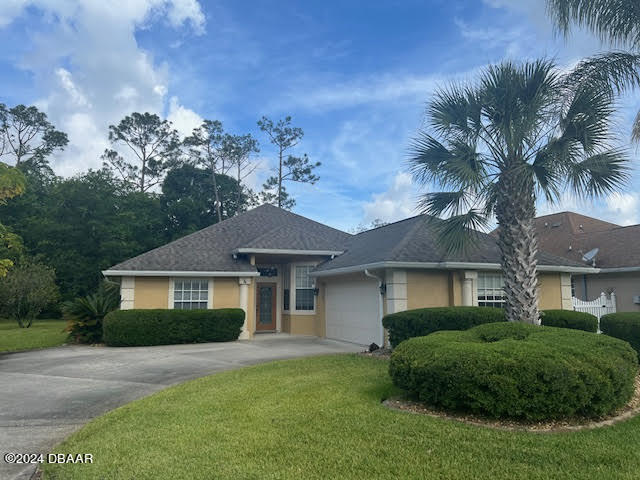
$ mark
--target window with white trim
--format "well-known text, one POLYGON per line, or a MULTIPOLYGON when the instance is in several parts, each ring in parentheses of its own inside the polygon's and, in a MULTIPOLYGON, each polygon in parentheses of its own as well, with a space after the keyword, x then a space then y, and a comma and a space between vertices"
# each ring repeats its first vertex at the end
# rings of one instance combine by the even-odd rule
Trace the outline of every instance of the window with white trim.
POLYGON ((208 305, 208 299, 209 291, 207 279, 176 279, 174 282, 174 309, 183 309, 187 310, 196 309, 207 309, 208 305))
POLYGON ((498 307, 503 308, 505 303, 504 288, 504 279, 501 273, 488 273, 478 272, 478 279, 477 287, 478 297, 478 306, 498 307))
POLYGON ((315 307, 314 303, 315 299, 313 278, 309 276, 310 273, 314 267, 310 265, 300 265, 295 267, 295 286, 296 290, 295 299, 295 310, 300 311, 313 311, 315 307))

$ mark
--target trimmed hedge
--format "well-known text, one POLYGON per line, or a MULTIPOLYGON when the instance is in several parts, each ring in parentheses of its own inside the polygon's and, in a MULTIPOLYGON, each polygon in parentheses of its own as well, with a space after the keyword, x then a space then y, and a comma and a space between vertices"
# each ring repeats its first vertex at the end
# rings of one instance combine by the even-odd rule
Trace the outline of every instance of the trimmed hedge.
POLYGON ((627 341, 636 351, 640 357, 640 312, 621 312, 604 315, 600 318, 600 327, 603 333, 613 337, 627 341))
POLYGON ((465 330, 481 324, 505 321, 504 309, 488 307, 437 307, 409 310, 391 314, 385 316, 382 321, 384 328, 388 330, 390 342, 393 347, 410 338, 424 336, 437 331, 446 330, 465 330))
POLYGON ((582 330, 589 332, 596 333, 598 329, 598 321, 597 317, 588 313, 569 310, 546 310, 541 312, 541 317, 542 325, 563 328, 582 330))
POLYGON ((238 339, 244 320, 244 313, 243 309, 230 308, 226 309, 194 310, 144 309, 120 310, 109 313, 105 318, 103 324, 103 338, 105 343, 110 346, 144 346, 189 343, 214 342, 232 341, 238 339))
POLYGON ((398 346, 391 356, 390 373, 395 385, 419 397, 423 402, 443 409, 469 412, 495 417, 520 418, 534 421, 575 416, 597 417, 610 413, 628 402, 634 392, 634 381, 638 371, 638 357, 627 343, 611 337, 581 331, 550 327, 542 327, 521 323, 500 323, 481 325, 465 331, 442 331, 423 337, 409 339, 398 346))

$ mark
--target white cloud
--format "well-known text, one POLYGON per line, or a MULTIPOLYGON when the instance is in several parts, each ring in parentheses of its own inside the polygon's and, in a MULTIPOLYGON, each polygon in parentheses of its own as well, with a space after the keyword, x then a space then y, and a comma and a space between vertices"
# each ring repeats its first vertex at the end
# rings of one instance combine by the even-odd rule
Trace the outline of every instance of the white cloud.
POLYGON ((67 93, 74 105, 81 107, 92 107, 86 97, 74 83, 71 73, 67 70, 63 68, 58 68, 55 72, 59 80, 62 87, 67 93))
POLYGON ((190 22, 195 32, 199 34, 204 33, 205 18, 200 5, 197 0, 172 0, 169 5, 168 17, 172 26, 179 27, 187 21, 190 22))
POLYGON ((178 97, 172 96, 169 102, 169 109, 167 119, 172 122, 174 127, 179 133, 181 137, 183 137, 191 134, 193 130, 201 125, 203 121, 202 117, 192 110, 185 107, 179 103, 178 97))
MULTIPOLYGON (((362 77, 351 81, 317 87, 309 87, 310 79, 305 79, 306 85, 291 92, 279 101, 296 107, 313 110, 324 109, 345 109, 367 104, 374 104, 394 102, 402 100, 412 103, 424 101, 434 89, 438 85, 442 83, 443 77, 436 75, 395 75, 385 74, 362 77)), ((279 108, 284 108, 280 103, 279 108)))
POLYGON ((364 216, 364 223, 369 223, 377 219, 387 222, 391 222, 403 219, 416 214, 415 207, 415 197, 412 178, 409 173, 401 172, 395 176, 391 185, 388 190, 382 193, 377 193, 372 195, 372 200, 363 204, 364 216))
POLYGON ((608 219, 614 223, 621 225, 632 225, 640 223, 640 193, 615 193, 608 196, 605 201, 608 212, 608 219))
MULTIPOLYGON (((65 2, 53 0, 31 0, 20 2, 0 2, 0 26, 6 25, 19 16, 26 7, 37 9, 42 13, 48 28, 38 29, 30 37, 30 52, 20 59, 19 67, 32 73, 43 96, 34 103, 44 109, 52 122, 60 129, 68 133, 70 142, 67 148, 53 159, 53 166, 57 173, 66 175, 90 168, 98 168, 102 163, 100 156, 107 143, 108 125, 117 123, 125 116, 134 111, 163 114, 169 82, 169 65, 155 62, 151 54, 141 49, 136 40, 135 33, 137 29, 150 27, 152 23, 165 20, 173 27, 178 28, 188 25, 197 34, 203 32, 205 19, 197 0, 114 0, 107 2, 88 0, 65 2)), ((169 106, 177 127, 188 128, 197 116, 192 110, 170 101, 169 106)))

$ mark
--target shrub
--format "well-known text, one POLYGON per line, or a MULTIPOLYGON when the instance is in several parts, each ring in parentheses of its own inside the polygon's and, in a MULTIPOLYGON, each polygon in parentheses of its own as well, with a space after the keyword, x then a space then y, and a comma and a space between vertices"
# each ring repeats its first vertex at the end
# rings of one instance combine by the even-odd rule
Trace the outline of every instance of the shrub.
POLYGON ((77 342, 82 343, 98 343, 102 341, 103 329, 103 320, 106 315, 112 311, 116 310, 120 304, 119 284, 105 280, 99 287, 97 293, 83 297, 79 297, 74 300, 63 303, 64 316, 67 321, 67 325, 66 330, 70 333, 70 337, 77 342))
POLYGON ((505 314, 503 309, 487 307, 439 307, 435 308, 426 308, 410 310, 387 315, 383 319, 383 326, 389 331, 390 342, 393 347, 410 338, 424 336, 440 330, 465 330, 481 324, 505 321, 505 314))
POLYGON ((542 327, 521 323, 494 323, 479 326, 465 331, 441 331, 424 337, 412 338, 400 344, 391 355, 390 372, 394 384, 419 397, 421 401, 440 408, 464 411, 496 417, 506 417, 539 420, 576 416, 596 417, 607 414, 626 404, 633 394, 635 377, 638 371, 638 359, 632 348, 625 342, 609 337, 581 331, 550 327, 542 327))
POLYGON ((542 325, 556 327, 581 330, 589 332, 596 333, 598 329, 598 321, 597 317, 588 313, 569 310, 544 310, 541 315, 542 325))
POLYGON ((6 276, 0 279, 0 314, 16 321, 21 328, 29 328, 36 317, 49 305, 58 300, 58 289, 55 283, 55 271, 44 264, 26 262, 12 268, 6 276))
POLYGON ((627 341, 635 350, 640 357, 640 312, 619 312, 605 315, 600 318, 600 327, 603 333, 610 336, 627 341))
POLYGON ((226 341, 236 340, 240 333, 244 320, 244 313, 242 309, 231 308, 229 309, 199 310, 173 310, 161 309, 139 310, 119 310, 112 312, 105 317, 103 328, 103 339, 106 344, 112 346, 135 346, 226 341))

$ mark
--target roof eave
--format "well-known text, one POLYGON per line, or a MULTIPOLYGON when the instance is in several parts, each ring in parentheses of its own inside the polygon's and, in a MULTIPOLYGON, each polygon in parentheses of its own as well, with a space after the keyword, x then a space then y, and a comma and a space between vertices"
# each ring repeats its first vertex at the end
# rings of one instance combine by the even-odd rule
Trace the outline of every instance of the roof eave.
POLYGON ((619 273, 636 272, 640 272, 640 266, 633 266, 631 267, 619 267, 601 268, 599 269, 599 273, 619 273))
POLYGON ((177 276, 200 277, 256 277, 260 275, 258 271, 182 271, 160 270, 105 270, 101 272, 105 277, 110 276, 130 276, 153 277, 177 276))
POLYGON ((243 254, 263 254, 286 255, 302 255, 325 256, 334 256, 341 255, 345 251, 337 250, 307 250, 285 249, 273 249, 251 248, 235 248, 232 253, 243 254))
MULTIPOLYGON (((501 270, 501 265, 497 263, 465 262, 408 262, 385 261, 326 270, 311 273, 311 276, 318 277, 359 272, 368 269, 396 268, 419 269, 434 269, 457 270, 465 269, 472 270, 501 270)), ((598 273, 601 269, 590 267, 585 267, 554 265, 538 265, 537 270, 543 272, 548 271, 566 273, 598 273)))

